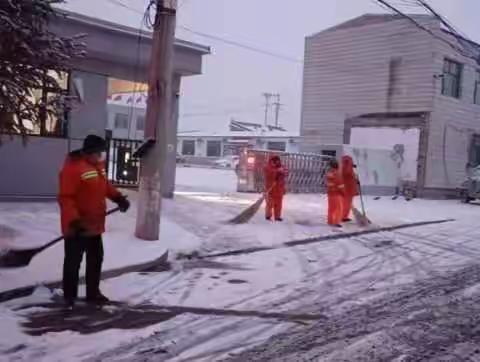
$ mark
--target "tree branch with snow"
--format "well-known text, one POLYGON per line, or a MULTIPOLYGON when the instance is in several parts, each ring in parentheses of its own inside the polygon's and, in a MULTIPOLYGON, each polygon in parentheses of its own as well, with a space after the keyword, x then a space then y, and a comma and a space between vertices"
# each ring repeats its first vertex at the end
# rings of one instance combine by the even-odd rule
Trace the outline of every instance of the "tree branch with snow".
POLYGON ((0 132, 27 134, 24 122, 29 121, 33 124, 40 125, 40 129, 44 131, 44 125, 40 124, 48 112, 59 112, 59 107, 65 106, 64 88, 59 84, 59 77, 70 70, 74 59, 85 55, 85 46, 81 40, 81 36, 69 37, 60 37, 49 30, 50 21, 58 16, 63 16, 52 6, 65 0, 2 0, 0 4, 0 132), (34 91, 47 90, 49 94, 59 96, 35 98, 34 91))

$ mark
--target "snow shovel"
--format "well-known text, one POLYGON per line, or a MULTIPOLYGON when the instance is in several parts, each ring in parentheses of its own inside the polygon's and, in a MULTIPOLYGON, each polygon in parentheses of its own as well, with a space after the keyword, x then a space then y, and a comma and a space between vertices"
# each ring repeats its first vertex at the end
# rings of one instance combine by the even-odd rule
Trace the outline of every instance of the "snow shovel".
POLYGON ((241 213, 232 219, 227 222, 230 224, 244 224, 249 222, 258 211, 263 203, 265 199, 267 194, 271 192, 271 191, 275 185, 275 183, 267 192, 263 193, 261 197, 253 204, 246 209, 241 213))
MULTIPOLYGON (((33 249, 13 250, 7 250, 2 253, 0 251, 0 268, 18 268, 28 266, 33 258, 38 254, 56 244, 64 239, 64 236, 60 236, 44 245, 33 249)), ((115 208, 108 211, 106 215, 109 215, 119 211, 119 208, 115 208)))
POLYGON ((360 212, 357 208, 353 207, 352 210, 355 219, 357 223, 361 226, 367 226, 372 223, 371 222, 369 218, 367 217, 365 209, 362 191, 362 188, 360 182, 358 182, 359 190, 359 195, 361 203, 362 212, 360 212))

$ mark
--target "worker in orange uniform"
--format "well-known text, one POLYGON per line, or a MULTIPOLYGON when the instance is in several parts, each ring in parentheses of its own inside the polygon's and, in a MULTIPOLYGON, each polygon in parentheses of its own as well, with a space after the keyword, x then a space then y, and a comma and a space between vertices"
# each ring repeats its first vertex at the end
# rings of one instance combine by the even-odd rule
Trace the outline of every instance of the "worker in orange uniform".
POLYGON ((343 222, 347 222, 351 221, 350 216, 349 218, 352 208, 353 202, 353 198, 359 194, 358 185, 358 179, 356 174, 354 170, 355 166, 351 157, 347 155, 342 157, 341 171, 344 185, 345 192, 343 199, 343 222))
POLYGON ((73 308, 78 295, 79 271, 84 252, 86 255, 86 297, 88 303, 100 304, 110 301, 100 291, 99 287, 103 258, 103 250, 102 235, 105 230, 106 206, 106 198, 116 203, 122 212, 126 212, 130 206, 129 202, 107 179, 102 155, 106 150, 106 141, 100 137, 93 135, 88 135, 84 141, 82 149, 70 153, 67 157, 60 173, 59 201, 61 212, 61 222, 62 230, 65 240, 65 254, 63 270, 63 285, 64 297, 67 308, 73 308))
POLYGON ((335 160, 330 160, 330 168, 326 175, 327 183, 328 207, 328 224, 332 226, 338 227, 342 227, 341 223, 343 216, 343 199, 345 192, 342 176, 340 172, 338 162, 335 160))
POLYGON ((270 157, 267 165, 264 170, 266 199, 266 215, 265 213, 266 220, 272 220, 272 214, 276 221, 283 221, 282 217, 283 199, 286 190, 285 185, 285 181, 287 173, 285 169, 282 165, 280 157, 276 155, 270 157))

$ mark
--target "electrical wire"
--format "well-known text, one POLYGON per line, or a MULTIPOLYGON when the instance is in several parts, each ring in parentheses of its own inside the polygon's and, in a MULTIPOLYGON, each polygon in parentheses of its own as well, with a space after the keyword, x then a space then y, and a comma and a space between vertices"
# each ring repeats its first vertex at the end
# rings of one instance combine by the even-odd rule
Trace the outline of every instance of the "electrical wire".
POLYGON ((198 31, 182 25, 178 25, 179 28, 190 33, 209 39, 215 40, 229 45, 245 49, 251 51, 277 58, 278 59, 295 63, 303 63, 303 60, 280 54, 267 50, 256 47, 236 41, 228 39, 215 35, 210 34, 203 32, 198 31))
POLYGON ((426 26, 423 25, 407 14, 403 12, 397 7, 395 7, 391 1, 383 0, 371 0, 376 4, 408 20, 418 28, 426 32, 436 39, 446 44, 459 54, 467 58, 474 60, 480 64, 480 45, 477 46, 477 54, 467 49, 461 40, 472 43, 475 43, 461 36, 451 25, 424 0, 416 0, 417 5, 427 11, 437 19, 447 28, 449 32, 455 39, 459 45, 459 46, 453 43, 446 38, 437 34, 426 26))
MULTIPOLYGON (((232 46, 240 48, 265 55, 276 58, 281 60, 299 64, 303 64, 303 60, 270 51, 271 50, 264 49, 233 40, 224 38, 220 36, 207 33, 195 30, 183 25, 177 25, 178 28, 195 35, 208 39, 214 40, 232 46)), ((112 3, 142 15, 147 26, 151 28, 154 24, 154 20, 152 20, 152 14, 156 4, 155 0, 151 0, 149 5, 144 13, 123 3, 119 0, 105 0, 112 3)), ((189 0, 184 0, 179 7, 184 5, 189 0)))

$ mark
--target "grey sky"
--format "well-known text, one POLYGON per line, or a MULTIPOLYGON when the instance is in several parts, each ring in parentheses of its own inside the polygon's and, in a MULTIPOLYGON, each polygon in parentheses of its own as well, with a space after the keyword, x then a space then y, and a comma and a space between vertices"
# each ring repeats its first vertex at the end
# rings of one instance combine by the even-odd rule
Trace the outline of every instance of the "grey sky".
MULTIPOLYGON (((232 117, 243 121, 263 122, 263 100, 261 94, 267 91, 281 94, 284 105, 280 118, 281 122, 293 132, 299 129, 301 97, 302 64, 286 61, 194 35, 178 28, 176 37, 212 46, 213 54, 205 58, 204 75, 186 79, 182 85, 182 98, 180 128, 184 130, 224 128, 232 117)), ((178 24, 206 33, 299 59, 303 59, 304 37, 327 28, 341 22, 368 12, 385 12, 371 0, 180 0, 178 24)), ((136 27, 140 24, 141 13, 147 0, 68 0, 67 9, 136 27), (123 7, 117 3, 125 4, 136 11, 123 7)), ((473 39, 480 42, 480 29, 477 24, 480 11, 480 0, 431 0, 430 3, 452 22, 457 28, 473 39)))

